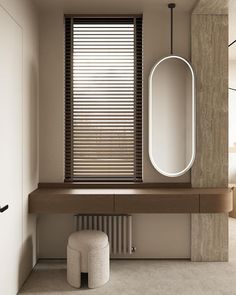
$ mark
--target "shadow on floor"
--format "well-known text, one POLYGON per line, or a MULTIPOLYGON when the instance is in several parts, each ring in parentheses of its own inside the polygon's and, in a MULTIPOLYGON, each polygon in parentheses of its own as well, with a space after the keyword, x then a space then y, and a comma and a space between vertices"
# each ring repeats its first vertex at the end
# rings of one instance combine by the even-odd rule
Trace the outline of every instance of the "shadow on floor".
POLYGON ((88 287, 88 273, 82 273, 81 278, 81 288, 79 289, 74 288, 67 283, 66 276, 66 271, 65 262, 61 262, 54 263, 54 267, 52 267, 52 261, 48 261, 43 264, 39 263, 32 273, 29 280, 25 283, 21 290, 19 294, 27 294, 50 293, 61 294, 61 292, 65 292, 72 291, 76 292, 84 290, 91 290, 88 287))

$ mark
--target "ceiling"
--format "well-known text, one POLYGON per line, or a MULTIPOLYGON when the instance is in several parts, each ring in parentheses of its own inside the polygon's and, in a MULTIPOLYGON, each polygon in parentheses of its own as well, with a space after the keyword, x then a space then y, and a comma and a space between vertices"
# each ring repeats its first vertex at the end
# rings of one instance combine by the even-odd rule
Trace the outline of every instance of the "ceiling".
POLYGON ((172 2, 176 2, 176 10, 187 12, 192 10, 197 0, 177 0, 173 1, 169 0, 170 1, 164 0, 33 0, 36 4, 41 10, 45 10, 54 8, 55 9, 61 7, 65 9, 71 9, 71 7, 80 8, 83 10, 93 9, 97 7, 98 8, 106 6, 107 10, 110 6, 110 9, 122 8, 121 7, 129 9, 129 10, 134 9, 134 10, 143 9, 149 7, 153 7, 155 6, 158 10, 162 10, 167 8, 168 3, 172 2))
MULTIPOLYGON (((104 0, 33 0, 41 11, 50 10, 56 10, 58 9, 62 10, 66 13, 73 13, 74 10, 76 14, 77 13, 89 13, 93 14, 95 13, 102 14, 105 7, 105 13, 123 13, 121 14, 130 13, 140 13, 149 8, 154 9, 160 11, 166 11, 168 3, 173 2, 170 0, 104 0)), ((229 44, 236 39, 236 0, 229 0, 229 44)), ((175 0, 176 6, 176 11, 191 12, 198 0, 175 0)), ((236 43, 229 48, 229 60, 236 60, 236 43)))

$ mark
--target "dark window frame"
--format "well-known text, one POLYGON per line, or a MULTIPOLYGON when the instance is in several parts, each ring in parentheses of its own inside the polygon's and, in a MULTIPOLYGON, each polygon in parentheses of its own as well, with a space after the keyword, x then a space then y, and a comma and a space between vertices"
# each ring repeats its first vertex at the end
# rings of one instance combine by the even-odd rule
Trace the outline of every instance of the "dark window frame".
POLYGON ((65 15, 65 182, 110 182, 108 181, 117 182, 142 182, 142 98, 143 92, 142 88, 143 80, 142 57, 142 16, 138 15, 126 16, 117 15, 95 16, 65 15), (84 177, 80 179, 76 179, 74 176, 73 157, 73 148, 74 144, 73 137, 73 24, 79 19, 88 20, 93 20, 98 19, 105 22, 109 19, 111 20, 126 19, 132 20, 134 24, 134 48, 135 64, 134 69, 135 77, 134 81, 135 85, 135 91, 134 98, 135 102, 134 109, 135 114, 134 137, 134 174, 132 178, 128 177, 123 178, 115 177, 84 177))

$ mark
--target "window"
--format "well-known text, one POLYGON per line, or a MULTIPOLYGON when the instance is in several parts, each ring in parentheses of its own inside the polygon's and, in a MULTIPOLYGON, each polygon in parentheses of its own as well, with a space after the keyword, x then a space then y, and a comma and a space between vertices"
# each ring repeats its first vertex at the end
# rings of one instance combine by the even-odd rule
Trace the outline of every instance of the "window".
POLYGON ((101 17, 97 18, 73 17, 65 17, 65 181, 142 181, 142 175, 142 18, 137 16, 133 17, 101 17))

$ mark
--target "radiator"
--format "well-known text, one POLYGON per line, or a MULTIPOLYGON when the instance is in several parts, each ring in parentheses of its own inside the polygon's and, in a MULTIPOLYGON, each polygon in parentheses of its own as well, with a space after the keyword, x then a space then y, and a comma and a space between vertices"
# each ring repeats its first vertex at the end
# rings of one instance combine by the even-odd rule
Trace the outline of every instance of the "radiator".
POLYGON ((82 215, 80 214, 75 216, 76 218, 76 228, 79 232, 79 230, 84 230, 88 229, 93 230, 100 230, 106 233, 108 236, 110 247, 110 253, 112 256, 119 255, 127 255, 132 254, 133 250, 132 245, 132 215, 82 215))

